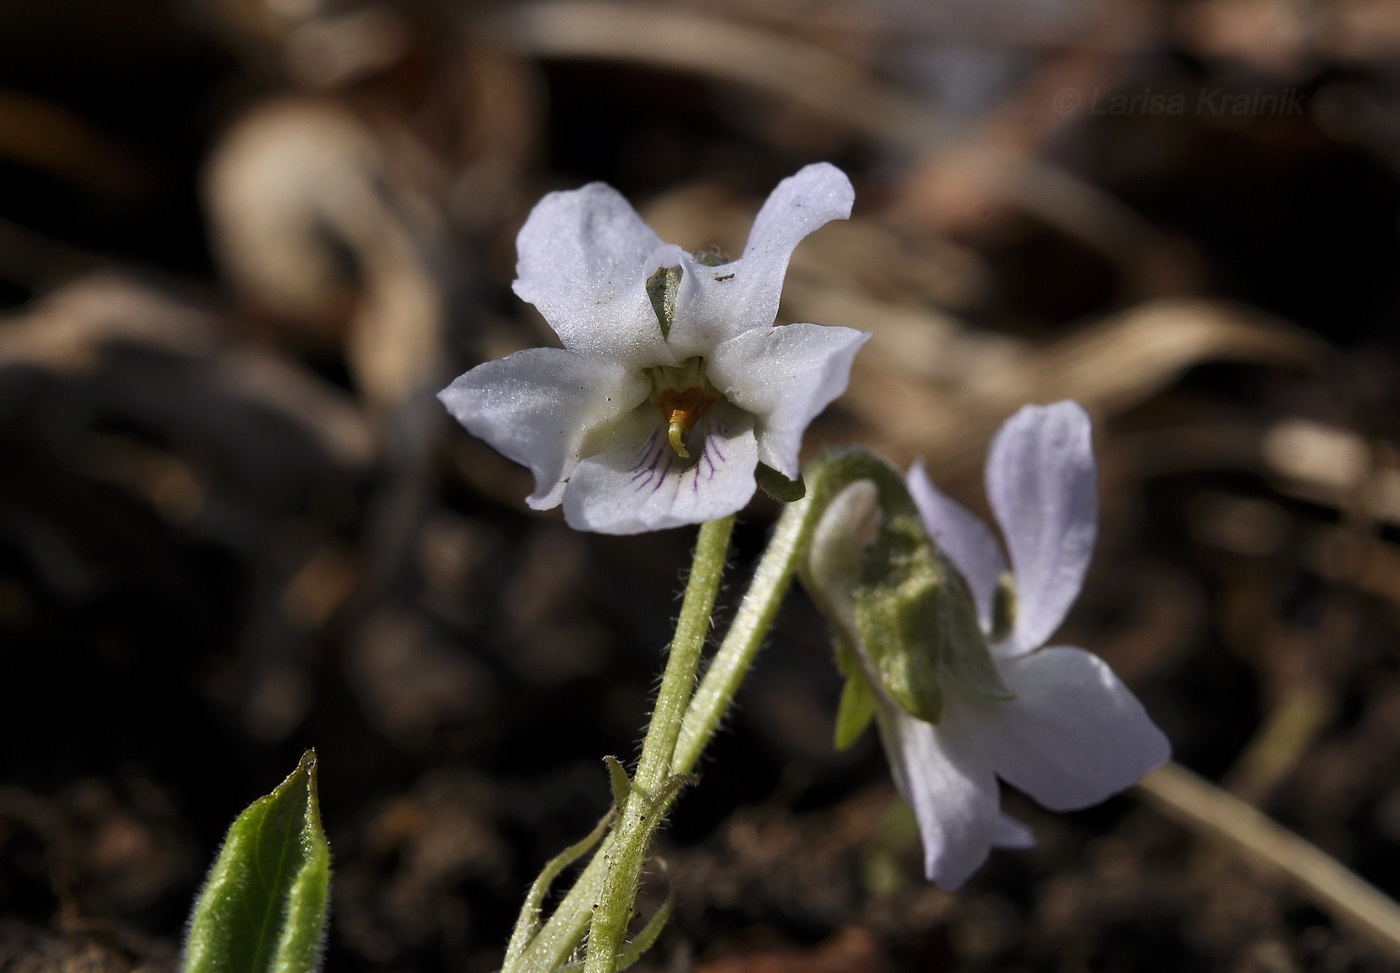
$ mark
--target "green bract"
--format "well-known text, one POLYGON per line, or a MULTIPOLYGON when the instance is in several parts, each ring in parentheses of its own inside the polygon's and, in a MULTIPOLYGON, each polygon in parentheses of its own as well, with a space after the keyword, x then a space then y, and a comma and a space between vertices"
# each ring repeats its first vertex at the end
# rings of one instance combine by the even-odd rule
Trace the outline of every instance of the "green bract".
POLYGON ((184 951, 183 973, 305 973, 318 967, 325 921, 330 877, 330 851, 321 827, 316 788, 316 754, 308 749, 294 772, 270 794, 254 802, 232 825, 195 906, 184 951))

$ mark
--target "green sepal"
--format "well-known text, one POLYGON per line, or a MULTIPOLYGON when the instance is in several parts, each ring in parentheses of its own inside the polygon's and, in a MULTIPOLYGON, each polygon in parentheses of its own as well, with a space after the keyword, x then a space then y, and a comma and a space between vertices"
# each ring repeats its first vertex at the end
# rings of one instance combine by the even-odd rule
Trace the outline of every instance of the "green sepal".
POLYGON ((183 952, 182 973, 308 973, 318 967, 323 939, 330 878, 330 850, 321 826, 317 796, 315 751, 307 750, 295 771, 276 789, 247 808, 231 826, 195 906, 183 952))
POLYGON ((789 479, 781 473, 765 464, 760 462, 755 471, 757 485, 773 499, 783 503, 793 503, 806 497, 806 486, 800 474, 796 480, 789 479))
POLYGON ((658 321, 663 338, 667 340, 674 321, 674 311, 679 287, 683 274, 683 269, 679 265, 675 267, 662 267, 649 277, 645 286, 646 292, 658 321))
POLYGON ((994 643, 999 642, 1010 636, 1013 631, 1017 609, 1017 594, 1014 577, 1010 571, 1005 571, 999 578, 994 593, 991 626, 990 641, 994 643))
POLYGON ((993 658, 986 638, 981 629, 970 587, 962 574, 950 565, 946 565, 947 582, 941 593, 941 655, 948 677, 972 694, 986 699, 1005 700, 1015 698, 1004 682, 993 658))
POLYGON ((835 645, 837 668, 846 678, 839 703, 834 730, 834 745, 837 750, 846 750, 853 744, 871 723, 876 713, 876 698, 862 670, 856 651, 839 636, 835 645))
POLYGON ((886 691, 900 707, 925 722, 937 723, 942 715, 943 694, 939 678, 940 647, 940 591, 946 584, 946 570, 917 516, 900 512, 886 518, 868 552, 856 598, 856 622, 859 635, 886 691))
POLYGON ((839 702, 834 733, 834 745, 837 750, 846 750, 860 737, 873 720, 876 710, 876 701, 873 691, 863 676, 857 673, 846 679, 839 702))

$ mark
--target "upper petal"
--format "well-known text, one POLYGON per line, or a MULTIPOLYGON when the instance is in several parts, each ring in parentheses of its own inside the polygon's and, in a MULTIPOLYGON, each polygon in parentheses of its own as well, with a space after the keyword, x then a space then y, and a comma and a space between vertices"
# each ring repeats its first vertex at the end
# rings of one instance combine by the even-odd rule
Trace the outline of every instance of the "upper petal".
POLYGON ((990 763, 958 717, 949 710, 937 727, 915 718, 883 699, 877 711, 880 729, 897 786, 914 811, 924 845, 926 877, 945 888, 957 889, 986 859, 999 833, 999 789, 990 763))
POLYGON ((620 422, 602 451, 578 464, 563 496, 566 521, 574 528, 614 534, 629 534, 707 521, 732 514, 748 502, 756 488, 754 473, 757 462, 757 449, 750 415, 722 402, 712 406, 697 423, 699 452, 692 461, 682 461, 671 448, 657 409, 647 401, 620 422))
POLYGON ((770 322, 776 315, 782 282, 791 253, 804 237, 831 220, 849 218, 854 200, 854 189, 845 173, 829 163, 810 164, 781 182, 770 195, 755 219, 742 258, 749 267, 744 286, 750 295, 749 302, 756 306, 772 307, 766 315, 770 322))
POLYGON ((990 530, 981 520, 933 486, 920 459, 911 467, 906 482, 912 498, 919 509, 927 531, 967 579, 975 600, 979 619, 984 631, 990 630, 996 589, 1000 578, 1007 569, 1005 557, 990 530))
POLYGON ((459 377, 438 395, 446 407, 471 433, 483 439, 504 456, 531 469, 537 487, 526 503, 539 510, 557 505, 566 480, 583 454, 599 447, 614 423, 648 396, 648 383, 612 360, 558 349, 541 348, 525 350, 478 366, 459 377))
MULTIPOLYGON (((593 183, 576 190, 547 193, 534 208, 517 236, 517 279, 513 285, 516 295, 537 307, 569 350, 604 354, 628 360, 648 359, 663 342, 645 290, 646 277, 657 268, 648 261, 664 244, 621 195, 605 184, 593 183)), ((677 258, 673 254, 650 262, 667 262, 674 266, 677 258)))
POLYGON ((989 499, 1009 549, 1017 590, 1017 608, 1012 653, 1030 651, 1044 644, 1060 625, 1081 588, 1096 538, 1098 504, 1090 419, 1076 402, 1064 401, 1046 407, 1025 406, 1007 422, 995 438, 987 461, 986 482, 989 499))
POLYGON ((790 478, 797 477, 802 436, 811 420, 846 389, 853 357, 870 334, 846 328, 793 323, 782 327, 749 330, 717 346, 709 362, 708 377, 726 400, 755 415, 759 460, 790 478))
POLYGON ((1072 810, 1092 805, 1127 787, 1170 758, 1170 745, 1136 698, 1100 658, 1075 647, 1051 647, 1002 663, 1002 676, 1017 697, 1008 701, 966 700, 965 709, 975 721, 977 737, 998 774, 1051 810, 1072 810))
POLYGON ((780 183, 769 197, 755 219, 744 253, 738 260, 719 266, 687 265, 677 305, 676 323, 670 343, 680 358, 708 354, 717 344, 746 330, 771 325, 776 317, 784 278, 792 251, 805 236, 832 219, 849 218, 855 191, 843 171, 827 163, 811 164, 780 183))

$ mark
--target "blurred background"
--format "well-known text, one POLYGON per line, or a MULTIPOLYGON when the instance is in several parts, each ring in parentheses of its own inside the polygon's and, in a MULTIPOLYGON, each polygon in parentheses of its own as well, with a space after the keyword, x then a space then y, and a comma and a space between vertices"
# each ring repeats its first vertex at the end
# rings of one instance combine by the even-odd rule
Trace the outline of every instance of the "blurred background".
MULTIPOLYGON (((561 0, 492 5, 457 0, 3 0, 0 4, 0 970, 172 970, 191 897, 230 820, 316 746, 335 873, 328 970, 493 971, 521 896, 543 861, 587 831, 609 803, 603 754, 633 755, 669 631, 691 532, 617 538, 578 534, 523 506, 529 476, 450 423, 432 393, 473 364, 552 339, 540 317, 510 294, 516 230, 540 194, 601 178, 628 195, 667 241, 739 254, 755 210, 776 181, 815 159, 841 164, 858 188, 854 218, 817 232, 796 252, 780 318, 872 330, 846 394, 809 433, 809 446, 863 443, 903 465, 922 455, 937 482, 981 512, 980 466, 990 434, 1022 403, 1078 398, 1096 419, 1104 510, 1096 563, 1062 640, 1100 652, 1139 694, 1186 764, 1393 895, 1400 891, 1400 239, 1400 4, 1384 0, 561 0)), ((1400 954, 1330 904, 1135 792, 1083 813, 1051 816, 1008 790, 1006 807, 1036 830, 1036 850, 1000 853, 956 896, 923 882, 917 838, 872 736, 841 754, 830 743, 838 681, 821 621, 794 592, 697 787, 684 795, 662 843, 680 905, 642 970, 717 973, 960 971, 1378 971, 1398 968, 1400 954)), ((776 510, 757 500, 741 521, 730 592, 740 591, 776 510)))

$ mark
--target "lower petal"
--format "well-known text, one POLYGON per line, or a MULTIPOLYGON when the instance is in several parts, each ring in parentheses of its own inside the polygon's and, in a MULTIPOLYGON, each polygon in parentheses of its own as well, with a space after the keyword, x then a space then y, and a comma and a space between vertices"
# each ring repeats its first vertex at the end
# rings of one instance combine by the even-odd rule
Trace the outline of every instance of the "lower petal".
POLYGON ((982 865, 999 835, 999 790, 991 765, 956 713, 949 710, 937 726, 914 718, 892 704, 882 703, 878 712, 881 733, 898 788, 913 809, 918 822, 925 853, 926 877, 947 889, 956 889, 982 865))
POLYGON ((558 505, 566 480, 580 459, 623 416, 648 396, 647 382, 610 359, 551 348, 528 349, 478 366, 459 377, 438 397, 457 420, 507 458, 531 469, 537 486, 526 502, 535 509, 545 509, 558 505))
POLYGON ((815 416, 846 389, 853 358, 870 333, 841 327, 806 324, 792 324, 779 327, 754 328, 718 345, 708 364, 710 379, 729 401, 757 417, 756 429, 760 460, 789 478, 797 478, 802 435, 815 416))
POLYGON ((566 521, 574 528, 613 534, 629 534, 709 521, 735 512, 744 506, 753 495, 758 458, 752 416, 724 402, 712 406, 698 422, 691 459, 683 459, 672 449, 657 409, 647 401, 621 421, 602 450, 578 464, 563 496, 566 521))
POLYGON ((1071 810, 1091 806, 1130 786, 1170 757, 1170 745, 1136 698, 1100 658, 1075 647, 1051 647, 1001 663, 1001 675, 1016 697, 1008 701, 969 700, 966 709, 976 723, 976 731, 998 775, 1053 811, 1071 810))

